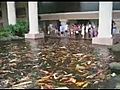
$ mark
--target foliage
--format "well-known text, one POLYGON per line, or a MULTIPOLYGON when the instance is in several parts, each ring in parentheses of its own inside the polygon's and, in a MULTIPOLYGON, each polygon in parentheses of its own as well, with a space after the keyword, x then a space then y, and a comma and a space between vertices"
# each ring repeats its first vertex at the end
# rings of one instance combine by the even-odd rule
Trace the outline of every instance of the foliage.
POLYGON ((15 33, 17 36, 24 36, 25 33, 28 33, 28 23, 27 23, 24 21, 18 21, 14 27, 15 33))
POLYGON ((27 34, 28 30, 28 23, 24 21, 17 21, 15 25, 10 25, 4 29, 8 30, 7 31, 11 32, 13 36, 22 36, 23 37, 26 32, 27 34))
POLYGON ((0 38, 6 37, 10 37, 8 36, 12 35, 12 33, 8 31, 3 28, 1 28, 0 31, 0 38))
POLYGON ((13 36, 17 36, 24 37, 24 34, 27 33, 28 33, 28 23, 25 21, 17 21, 15 25, 8 25, 7 27, 3 28, 1 28, 0 33, 0 37, 6 37, 13 36))

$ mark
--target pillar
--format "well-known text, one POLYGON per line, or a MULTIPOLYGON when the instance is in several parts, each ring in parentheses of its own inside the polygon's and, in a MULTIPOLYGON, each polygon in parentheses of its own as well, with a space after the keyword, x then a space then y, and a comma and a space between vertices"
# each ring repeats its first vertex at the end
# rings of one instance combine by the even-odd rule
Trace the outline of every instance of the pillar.
POLYGON ((61 19, 59 20, 61 24, 62 25, 66 25, 67 21, 66 19, 61 19))
POLYGON ((113 43, 113 39, 111 33, 112 18, 112 11, 113 3, 111 2, 99 2, 99 22, 98 33, 98 37, 96 37, 92 39, 92 44, 96 44, 107 45, 112 45, 113 43))
POLYGON ((7 6, 8 18, 8 22, 9 26, 11 23, 12 25, 16 24, 16 17, 15 6, 15 2, 13 1, 7 1, 7 6))
POLYGON ((38 22, 38 11, 37 2, 35 1, 29 1, 28 4, 28 8, 29 16, 28 14, 29 18, 29 33, 27 34, 25 34, 25 38, 33 39, 42 38, 44 37, 44 34, 43 33, 39 33, 38 22))

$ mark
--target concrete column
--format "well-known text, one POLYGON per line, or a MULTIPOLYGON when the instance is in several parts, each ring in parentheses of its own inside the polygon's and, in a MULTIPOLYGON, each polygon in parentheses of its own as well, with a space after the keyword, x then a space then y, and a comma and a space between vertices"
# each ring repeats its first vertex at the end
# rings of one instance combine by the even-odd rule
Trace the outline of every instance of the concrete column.
POLYGON ((92 41, 93 44, 97 44, 108 45, 112 45, 113 43, 113 41, 111 33, 112 18, 112 11, 113 3, 111 2, 99 2, 99 24, 98 33, 98 37, 93 38, 92 41))
POLYGON ((15 2, 13 1, 7 1, 7 6, 8 18, 8 22, 9 26, 11 23, 12 25, 16 24, 16 15, 15 6, 15 2))
POLYGON ((29 1, 28 4, 28 8, 29 12, 28 10, 29 14, 29 33, 27 34, 25 34, 25 38, 29 38, 34 39, 43 37, 42 38, 44 37, 43 33, 41 33, 43 34, 39 33, 38 22, 38 11, 37 2, 33 1, 29 1))
POLYGON ((111 32, 112 18, 112 4, 114 3, 110 2, 100 2, 99 9, 99 29, 98 33, 99 31, 98 37, 103 37, 101 38, 105 37, 108 38, 112 37, 111 32))
POLYGON ((67 22, 67 20, 65 19, 61 19, 59 20, 61 23, 61 25, 65 25, 67 22))
POLYGON ((5 2, 1 2, 1 5, 2 9, 1 7, 2 11, 2 17, 3 23, 3 27, 6 27, 8 25, 8 21, 6 17, 8 17, 7 14, 7 3, 5 2))

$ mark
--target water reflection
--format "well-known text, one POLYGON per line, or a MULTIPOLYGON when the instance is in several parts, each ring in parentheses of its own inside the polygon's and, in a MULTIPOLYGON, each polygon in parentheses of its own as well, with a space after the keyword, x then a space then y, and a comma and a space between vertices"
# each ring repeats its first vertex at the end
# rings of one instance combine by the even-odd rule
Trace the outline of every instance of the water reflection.
POLYGON ((31 48, 31 50, 33 52, 37 51, 39 48, 38 48, 38 44, 41 43, 40 39, 39 41, 38 40, 26 40, 26 42, 28 42, 31 48), (39 42, 40 41, 40 42, 39 42))

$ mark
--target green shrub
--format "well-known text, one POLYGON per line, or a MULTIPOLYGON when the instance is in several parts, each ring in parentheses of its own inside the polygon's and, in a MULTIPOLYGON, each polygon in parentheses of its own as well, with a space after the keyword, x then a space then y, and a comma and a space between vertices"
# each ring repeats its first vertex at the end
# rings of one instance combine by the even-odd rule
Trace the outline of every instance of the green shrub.
POLYGON ((28 33, 28 23, 24 21, 17 21, 15 25, 8 25, 5 29, 5 31, 7 31, 13 35, 13 36, 17 36, 24 37, 24 34, 27 33, 28 33))
POLYGON ((8 31, 7 31, 3 28, 1 28, 0 31, 0 38, 12 36, 12 33, 8 31))
POLYGON ((17 21, 17 23, 13 26, 14 30, 14 34, 17 36, 22 36, 23 37, 25 33, 28 33, 28 23, 24 21, 17 21))
POLYGON ((12 33, 11 34, 13 37, 15 35, 13 25, 8 25, 8 26, 4 28, 4 32, 12 33))
POLYGON ((27 33, 28 33, 28 23, 25 21, 17 21, 15 25, 8 25, 8 26, 4 28, 0 28, 0 38, 5 37, 15 36, 24 37, 24 34, 27 33))

